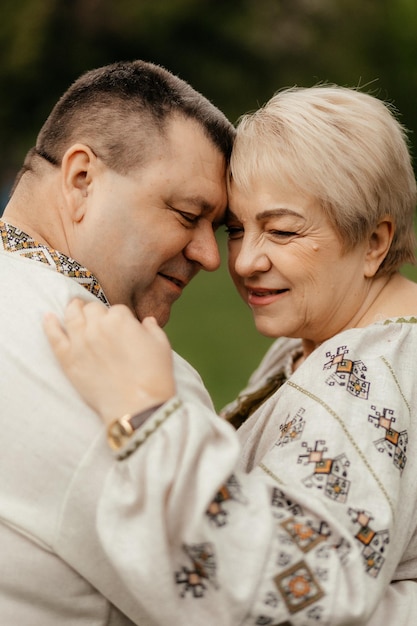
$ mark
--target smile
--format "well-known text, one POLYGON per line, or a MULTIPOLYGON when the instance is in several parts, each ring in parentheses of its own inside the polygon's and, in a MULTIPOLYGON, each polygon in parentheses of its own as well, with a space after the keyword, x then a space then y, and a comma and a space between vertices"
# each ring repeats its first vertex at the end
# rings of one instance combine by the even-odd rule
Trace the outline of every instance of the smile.
POLYGON ((255 289, 247 288, 248 300, 248 304, 252 306, 264 306, 272 303, 277 301, 284 294, 288 293, 290 289, 267 289, 261 288, 255 289))
POLYGON ((260 297, 282 293, 289 290, 285 289, 281 289, 283 290, 248 290, 249 295, 252 295, 260 297))
POLYGON ((186 286, 186 282, 179 279, 175 277, 168 275, 160 273, 159 274, 159 275, 172 283, 178 287, 178 288, 182 289, 186 286))

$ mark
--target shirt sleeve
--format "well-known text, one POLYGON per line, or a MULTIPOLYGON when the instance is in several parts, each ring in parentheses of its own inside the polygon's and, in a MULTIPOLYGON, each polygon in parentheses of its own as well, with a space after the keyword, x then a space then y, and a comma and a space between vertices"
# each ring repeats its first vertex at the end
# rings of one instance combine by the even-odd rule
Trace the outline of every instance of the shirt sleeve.
POLYGON ((69 553, 76 542, 77 507, 90 506, 94 511, 93 540, 129 598, 122 607, 136 624, 147 618, 151 624, 292 625, 366 623, 378 605, 414 533, 416 456, 407 450, 412 428, 410 410, 415 392, 409 380, 408 356, 412 355, 414 336, 400 326, 386 329, 382 325, 375 330, 348 331, 319 347, 252 419, 264 425, 258 433, 252 472, 236 470, 241 452, 235 432, 207 407, 177 398, 163 408, 167 418, 141 427, 150 429, 149 437, 138 431, 139 445, 125 460, 115 461, 103 480, 101 492, 89 499, 85 476, 97 470, 93 453, 78 478, 86 493, 82 502, 75 484, 64 512, 67 522, 57 543, 69 553))

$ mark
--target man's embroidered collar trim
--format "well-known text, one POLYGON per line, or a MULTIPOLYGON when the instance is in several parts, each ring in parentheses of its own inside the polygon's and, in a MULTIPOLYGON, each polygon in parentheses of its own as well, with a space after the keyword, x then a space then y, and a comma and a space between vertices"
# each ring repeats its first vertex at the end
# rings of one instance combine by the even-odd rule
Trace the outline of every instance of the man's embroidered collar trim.
POLYGON ((96 277, 88 270, 73 259, 45 245, 40 244, 27 234, 21 230, 0 220, 0 227, 1 241, 4 251, 15 254, 36 261, 44 263, 52 267, 58 272, 73 279, 84 287, 91 293, 108 306, 109 303, 96 277))

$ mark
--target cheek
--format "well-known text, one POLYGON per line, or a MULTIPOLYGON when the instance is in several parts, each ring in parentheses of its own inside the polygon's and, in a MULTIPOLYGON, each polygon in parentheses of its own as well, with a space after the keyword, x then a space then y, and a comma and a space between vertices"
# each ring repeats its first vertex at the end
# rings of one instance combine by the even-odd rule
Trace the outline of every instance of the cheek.
POLYGON ((234 242, 234 244, 228 243, 228 255, 227 259, 228 269, 231 276, 235 283, 239 278, 236 272, 235 268, 236 260, 238 255, 238 251, 237 246, 234 242))
POLYGON ((329 280, 334 269, 335 259, 324 247, 316 244, 312 246, 298 250, 295 258, 287 265, 300 275, 305 283, 312 286, 318 285, 329 280))

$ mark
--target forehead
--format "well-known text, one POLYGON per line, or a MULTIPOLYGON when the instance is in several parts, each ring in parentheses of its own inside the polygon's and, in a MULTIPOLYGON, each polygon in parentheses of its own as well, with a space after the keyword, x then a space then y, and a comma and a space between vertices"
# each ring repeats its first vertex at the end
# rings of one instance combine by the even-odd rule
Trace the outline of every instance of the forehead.
POLYGON ((138 185, 146 185, 150 194, 161 196, 165 202, 180 202, 183 209, 199 210, 203 214, 224 212, 227 203, 226 184, 226 162, 223 154, 207 135, 201 125, 191 119, 174 116, 167 125, 159 142, 150 160, 144 165, 136 169, 134 176, 138 185))
POLYGON ((263 208, 265 209, 276 208, 280 206, 287 207, 294 209, 306 207, 319 204, 317 200, 311 195, 306 193, 288 179, 277 178, 276 180, 269 176, 259 177, 249 179, 243 183, 237 182, 233 179, 229 180, 228 189, 229 205, 231 209, 243 209, 253 212, 257 212, 263 208))
POLYGON ((165 150, 172 154, 181 153, 188 154, 193 154, 197 153, 210 155, 210 159, 214 155, 223 162, 225 168, 225 160, 222 152, 209 136, 204 127, 197 121, 191 118, 174 114, 166 122, 164 127, 162 144, 165 150))

